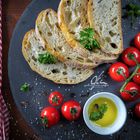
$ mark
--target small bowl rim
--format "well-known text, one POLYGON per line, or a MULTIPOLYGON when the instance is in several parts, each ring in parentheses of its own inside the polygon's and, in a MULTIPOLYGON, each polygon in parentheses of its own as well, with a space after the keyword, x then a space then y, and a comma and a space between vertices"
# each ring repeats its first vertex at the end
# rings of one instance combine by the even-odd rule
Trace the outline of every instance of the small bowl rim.
MULTIPOLYGON (((86 124, 89 129, 95 133, 96 133, 100 135, 111 135, 119 131, 124 125, 126 121, 127 117, 127 110, 125 105, 123 101, 116 95, 112 93, 108 92, 101 92, 97 93, 91 96, 86 102, 83 109, 83 117, 86 124), (117 127, 119 128, 115 131, 108 133, 110 132, 106 133, 101 133, 96 131, 91 128, 91 123, 90 121, 86 119, 86 114, 87 116, 86 112, 87 114, 87 110, 86 110, 88 105, 95 99, 96 99, 97 96, 97 98, 104 97, 111 99, 115 104, 118 110, 118 108, 117 104, 114 99, 107 97, 105 97, 109 95, 111 97, 115 98, 115 99, 120 101, 121 103, 121 105, 123 109, 124 117, 124 121, 122 122, 120 127, 117 127)), ((118 115, 117 119, 119 117, 118 115)), ((92 125, 94 125, 93 122, 92 125)), ((105 127, 102 128, 105 129, 105 127)), ((108 128, 107 126, 106 128, 108 128)))

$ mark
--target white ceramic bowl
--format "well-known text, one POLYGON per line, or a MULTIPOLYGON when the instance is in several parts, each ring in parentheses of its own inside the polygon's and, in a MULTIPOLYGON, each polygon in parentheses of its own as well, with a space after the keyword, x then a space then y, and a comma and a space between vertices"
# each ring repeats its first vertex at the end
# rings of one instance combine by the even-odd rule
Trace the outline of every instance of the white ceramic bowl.
POLYGON ((117 96, 111 93, 105 92, 100 92, 102 93, 98 93, 90 97, 87 101, 84 106, 83 113, 84 120, 89 129, 90 129, 94 132, 101 135, 109 135, 114 133, 120 130, 124 124, 126 120, 127 114, 126 108, 122 100, 117 96), (115 104, 118 110, 118 113, 117 118, 113 124, 107 127, 102 127, 98 126, 89 120, 88 112, 89 106, 93 100, 97 99, 98 98, 100 97, 105 97, 111 99, 115 104))

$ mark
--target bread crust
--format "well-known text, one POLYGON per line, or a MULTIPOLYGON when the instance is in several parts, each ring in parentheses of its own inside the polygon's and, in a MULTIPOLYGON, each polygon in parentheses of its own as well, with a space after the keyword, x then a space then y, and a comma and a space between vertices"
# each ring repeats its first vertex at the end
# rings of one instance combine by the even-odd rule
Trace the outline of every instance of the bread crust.
MULTIPOLYGON (((36 33, 39 38, 41 41, 43 45, 44 47, 45 45, 45 49, 46 48, 48 52, 51 52, 51 54, 58 58, 60 61, 64 62, 65 60, 64 56, 59 53, 51 48, 51 46, 47 43, 49 42, 45 41, 45 38, 44 40, 37 29, 36 27, 35 29, 36 33)), ((45 14, 50 12, 53 11, 54 11, 55 14, 55 11, 49 8, 49 9, 44 10, 40 12, 36 20, 36 25, 37 27, 40 23, 41 25, 42 19, 45 15, 45 14)))
MULTIPOLYGON (((119 9, 119 17, 118 15, 119 21, 119 28, 118 26, 119 30, 119 33, 121 37, 121 41, 120 44, 119 49, 115 50, 115 52, 109 52, 116 55, 117 55, 121 54, 123 50, 123 42, 122 27, 122 20, 121 19, 122 15, 121 4, 121 0, 117 0, 118 2, 119 7, 118 5, 119 8, 118 11, 119 9)), ((95 0, 89 0, 88 5, 88 11, 87 9, 88 15, 88 20, 90 24, 90 26, 95 28, 96 30, 96 26, 94 21, 94 17, 92 13, 93 7, 93 3, 94 5, 93 1, 95 0)), ((102 38, 101 35, 100 37, 102 38)), ((104 50, 105 52, 105 49, 104 50)))
MULTIPOLYGON (((67 45, 68 48, 67 49, 71 51, 71 55, 73 51, 73 53, 77 53, 78 54, 74 57, 76 57, 76 56, 81 58, 83 59, 82 61, 77 58, 73 59, 67 59, 69 55, 70 54, 64 55, 64 52, 63 52, 59 50, 57 50, 51 47, 51 44, 48 43, 45 38, 44 39, 40 32, 38 27, 41 25, 42 21, 43 18, 47 18, 47 14, 52 13, 52 16, 53 14, 54 18, 57 18, 57 23, 58 21, 57 14, 54 10, 50 9, 45 9, 47 10, 42 11, 38 16, 36 20, 36 26, 35 30, 38 37, 41 41, 42 45, 44 45, 48 52, 49 52, 56 57, 61 61, 67 64, 72 65, 79 67, 92 68, 96 67, 96 66, 93 62, 88 60, 88 53, 85 52, 88 52, 81 48, 74 48, 72 49, 68 43, 65 39, 65 38, 62 33, 60 27, 57 26, 56 28, 58 28, 59 32, 62 36, 62 41, 64 42, 64 46, 66 43, 65 49, 67 45)), ((58 47, 57 45, 56 48, 58 47)))
POLYGON ((28 50, 28 48, 29 50, 31 46, 30 41, 30 36, 35 33, 34 29, 33 29, 29 31, 25 34, 25 35, 22 42, 22 53, 25 59, 29 65, 32 70, 37 73, 43 77, 48 79, 58 84, 77 84, 84 81, 90 77, 93 73, 93 70, 87 69, 80 69, 79 68, 79 72, 81 70, 81 72, 82 74, 78 76, 82 76, 79 78, 76 79, 78 80, 72 80, 68 78, 64 77, 58 78, 58 77, 55 73, 52 77, 52 75, 46 75, 48 74, 43 71, 44 70, 39 69, 36 65, 33 64, 35 63, 32 63, 27 52, 28 50))
MULTIPOLYGON (((65 4, 67 0, 61 0, 58 8, 58 22, 61 29, 66 39, 71 46, 72 47, 79 47, 80 45, 81 44, 77 41, 76 40, 73 34, 69 32, 69 30, 67 26, 67 22, 66 24, 64 17, 65 10, 64 12, 65 4)), ((84 26, 88 26, 87 27, 89 26, 88 23, 84 26)), ((82 21, 82 17, 80 17, 81 22, 82 21)), ((87 52, 87 51, 84 47, 83 49, 87 52)))
MULTIPOLYGON (((91 52, 86 49, 77 41, 75 37, 69 30, 68 23, 66 23, 66 20, 64 15, 66 14, 64 10, 66 7, 66 1, 68 0, 61 0, 61 1, 58 8, 58 22, 61 29, 67 41, 70 45, 71 47, 79 49, 80 48, 84 50, 86 54, 87 53, 90 56, 91 60, 95 63, 97 63, 93 65, 98 66, 100 64, 105 63, 109 63, 115 61, 118 57, 118 55, 114 55, 113 53, 113 55, 109 53, 107 53, 101 50, 98 50, 98 53, 94 52, 91 52)), ((80 11, 80 19, 81 18, 82 18, 81 20, 83 29, 87 27, 90 27, 88 20, 88 18, 87 18, 89 13, 87 7, 88 9, 88 0, 81 0, 84 2, 86 2, 84 6, 84 9, 86 9, 86 13, 82 14, 85 16, 81 16, 82 15, 80 11)), ((100 41, 100 37, 98 33, 98 32, 96 32, 95 37, 98 41, 99 40, 101 48, 105 47, 104 46, 104 43, 101 39, 100 41)), ((78 0, 76 0, 75 3, 78 3, 78 0)), ((79 3, 81 4, 83 2, 79 3)), ((80 8, 83 9, 83 7, 80 8)))

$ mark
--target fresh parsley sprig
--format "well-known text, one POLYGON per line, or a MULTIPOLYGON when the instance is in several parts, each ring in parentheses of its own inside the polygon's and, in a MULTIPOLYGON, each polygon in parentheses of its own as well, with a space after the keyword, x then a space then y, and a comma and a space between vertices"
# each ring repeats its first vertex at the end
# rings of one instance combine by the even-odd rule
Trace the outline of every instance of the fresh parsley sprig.
POLYGON ((107 104, 102 104, 100 105, 96 104, 94 105, 95 111, 91 112, 89 116, 89 119, 93 121, 97 121, 103 118, 104 115, 107 110, 108 109, 107 104))
POLYGON ((28 92, 29 90, 30 85, 28 83, 24 83, 20 88, 20 91, 24 92, 28 92))
POLYGON ((130 17, 131 19, 131 23, 132 27, 134 23, 136 19, 136 18, 140 16, 140 6, 135 4, 129 3, 131 4, 126 5, 124 9, 126 10, 123 17, 127 18, 130 17))
POLYGON ((99 43, 94 37, 95 33, 93 28, 85 28, 84 30, 80 31, 80 37, 79 41, 81 45, 82 45, 87 49, 90 51, 92 51, 94 49, 100 48, 100 44, 99 43))
POLYGON ((54 56, 47 52, 48 53, 39 54, 38 61, 42 64, 55 64, 57 60, 54 56))

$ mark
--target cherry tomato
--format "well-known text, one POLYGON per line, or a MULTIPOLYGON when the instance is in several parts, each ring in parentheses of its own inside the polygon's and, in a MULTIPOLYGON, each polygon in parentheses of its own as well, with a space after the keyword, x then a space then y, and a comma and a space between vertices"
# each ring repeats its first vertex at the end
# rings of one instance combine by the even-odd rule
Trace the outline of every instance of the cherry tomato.
POLYGON ((80 105, 77 101, 71 100, 66 102, 62 105, 61 110, 61 111, 63 115, 66 119, 70 121, 75 120, 79 118, 81 113, 81 106, 80 105))
POLYGON ((139 33, 135 36, 134 41, 134 43, 137 48, 140 49, 140 33, 139 33))
POLYGON ((109 74, 112 79, 119 82, 123 81, 127 78, 129 77, 129 71, 128 67, 124 64, 120 62, 116 62, 118 63, 115 63, 112 65, 111 66, 109 69, 109 74))
POLYGON ((122 54, 122 59, 127 65, 131 66, 135 66, 136 64, 137 63, 133 60, 135 59, 139 64, 140 62, 140 51, 136 48, 132 47, 128 47, 130 48, 125 49, 123 53, 122 54))
POLYGON ((133 101, 138 99, 139 97, 140 99, 140 86, 133 82, 129 82, 124 89, 124 91, 120 93, 122 98, 126 101, 133 101))
POLYGON ((140 84, 140 70, 139 68, 136 74, 133 78, 133 81, 138 84, 140 84))
POLYGON ((134 110, 135 115, 139 118, 140 118, 140 103, 137 103, 134 110))
POLYGON ((42 121, 43 125, 46 127, 50 127, 57 124, 59 122, 60 118, 60 114, 57 109, 56 109, 53 107, 48 107, 44 108, 41 112, 41 116, 40 114, 42 121))
POLYGON ((50 104, 54 106, 58 106, 62 104, 63 100, 63 97, 61 93, 57 91, 54 91, 56 92, 52 92, 49 96, 49 100, 48 98, 50 104))

